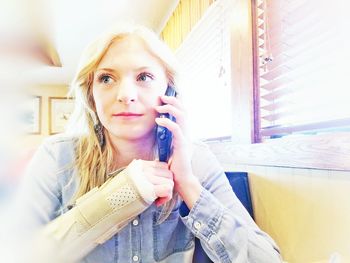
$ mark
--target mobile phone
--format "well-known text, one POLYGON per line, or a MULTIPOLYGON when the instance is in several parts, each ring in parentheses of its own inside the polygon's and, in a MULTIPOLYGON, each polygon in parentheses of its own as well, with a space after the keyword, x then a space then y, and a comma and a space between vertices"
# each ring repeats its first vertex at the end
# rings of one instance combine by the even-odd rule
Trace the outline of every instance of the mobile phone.
MULTIPOLYGON (((159 161, 166 162, 168 161, 171 154, 172 137, 172 133, 165 127, 157 125, 156 137, 158 148, 159 161)), ((177 94, 175 90, 172 86, 168 85, 168 86, 165 93, 166 96, 172 96, 176 97, 177 94)), ((167 113, 160 113, 159 116, 161 118, 167 118, 175 122, 176 121, 174 117, 171 114, 167 113)))

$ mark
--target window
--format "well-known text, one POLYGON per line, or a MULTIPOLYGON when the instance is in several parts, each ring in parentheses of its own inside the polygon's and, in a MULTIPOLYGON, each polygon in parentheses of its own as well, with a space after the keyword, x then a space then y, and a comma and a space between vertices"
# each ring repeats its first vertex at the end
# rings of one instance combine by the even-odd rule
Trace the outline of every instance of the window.
POLYGON ((331 2, 324 0, 256 0, 253 8, 255 29, 255 56, 259 58, 255 63, 255 73, 257 77, 255 81, 255 111, 259 112, 255 130, 259 141, 269 138, 274 138, 294 133, 317 133, 325 131, 344 130, 350 130, 350 109, 348 101, 350 97, 350 93, 348 77, 350 73, 349 63, 350 59, 350 36, 348 28, 350 21, 348 14, 350 7, 350 1, 336 0, 331 2))
POLYGON ((185 88, 180 92, 184 93, 185 104, 188 111, 189 119, 194 137, 200 139, 217 138, 231 135, 231 111, 230 70, 230 36, 229 32, 230 10, 231 1, 225 0, 221 0, 213 3, 208 9, 202 18, 196 25, 177 50, 176 54, 181 64, 186 82, 185 88))

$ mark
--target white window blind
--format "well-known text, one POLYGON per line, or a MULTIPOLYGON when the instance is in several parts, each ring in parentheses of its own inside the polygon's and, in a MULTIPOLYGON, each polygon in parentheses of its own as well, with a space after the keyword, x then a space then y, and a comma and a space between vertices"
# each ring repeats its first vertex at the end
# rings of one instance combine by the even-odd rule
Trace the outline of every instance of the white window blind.
POLYGON ((224 137, 231 135, 231 104, 230 81, 230 50, 229 11, 230 1, 222 0, 218 0, 210 6, 202 18, 196 25, 183 42, 181 46, 177 49, 176 54, 181 64, 186 85, 181 91, 183 93, 184 103, 188 111, 188 116, 193 137, 201 139, 224 137))
POLYGON ((323 0, 257 0, 255 12, 256 40, 256 50, 259 60, 257 67, 258 79, 257 83, 259 98, 258 104, 260 109, 260 136, 265 137, 277 137, 295 132, 312 132, 325 130, 350 128, 350 87, 348 79, 350 75, 350 28, 350 17, 347 13, 350 9, 350 1, 338 0, 329 1, 323 0))

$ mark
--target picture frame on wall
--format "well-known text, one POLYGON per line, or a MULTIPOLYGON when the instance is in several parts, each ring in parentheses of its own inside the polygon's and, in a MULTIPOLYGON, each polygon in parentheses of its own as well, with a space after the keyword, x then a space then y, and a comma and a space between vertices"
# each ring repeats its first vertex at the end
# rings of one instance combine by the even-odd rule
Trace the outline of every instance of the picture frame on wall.
POLYGON ((49 134, 55 134, 63 132, 66 125, 73 111, 74 107, 74 100, 69 98, 63 97, 49 97, 49 134))
POLYGON ((26 98, 23 103, 21 107, 21 126, 22 126, 25 133, 30 134, 41 134, 41 113, 42 97, 40 96, 31 96, 33 97, 26 98))

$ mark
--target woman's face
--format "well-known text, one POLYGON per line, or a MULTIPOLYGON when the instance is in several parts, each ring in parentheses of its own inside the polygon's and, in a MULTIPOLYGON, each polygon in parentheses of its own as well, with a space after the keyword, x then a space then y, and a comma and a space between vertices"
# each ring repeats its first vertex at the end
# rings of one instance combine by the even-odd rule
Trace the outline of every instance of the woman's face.
POLYGON ((94 74, 93 87, 93 96, 95 103, 97 114, 102 124, 108 131, 112 139, 116 138, 130 140, 140 140, 153 138, 154 134, 155 120, 157 113, 153 107, 160 104, 159 96, 164 94, 167 86, 167 79, 164 66, 161 64, 160 60, 151 54, 142 40, 136 37, 127 37, 112 44, 99 64, 94 74))

